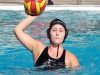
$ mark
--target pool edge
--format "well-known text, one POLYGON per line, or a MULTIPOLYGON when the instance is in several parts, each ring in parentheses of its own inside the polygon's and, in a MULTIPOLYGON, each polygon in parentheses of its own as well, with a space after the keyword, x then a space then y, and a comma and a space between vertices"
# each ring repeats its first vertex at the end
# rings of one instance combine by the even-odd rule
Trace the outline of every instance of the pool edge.
MULTIPOLYGON (((79 11, 77 10, 84 11, 100 11, 100 5, 47 5, 46 9, 44 10, 46 11, 59 10, 68 10, 79 11)), ((22 10, 23 11, 24 10, 24 6, 22 4, 18 4, 14 5, 15 4, 11 4, 3 5, 5 4, 0 4, 0 10, 12 10, 21 11, 22 10)))

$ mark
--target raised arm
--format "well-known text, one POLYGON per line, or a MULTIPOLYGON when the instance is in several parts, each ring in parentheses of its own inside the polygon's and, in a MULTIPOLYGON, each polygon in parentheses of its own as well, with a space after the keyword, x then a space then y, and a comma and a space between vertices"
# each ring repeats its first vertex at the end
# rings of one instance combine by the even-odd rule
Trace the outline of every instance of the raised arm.
POLYGON ((32 16, 28 15, 27 18, 26 18, 22 21, 14 28, 14 32, 17 37, 22 44, 32 52, 35 48, 36 50, 36 48, 38 41, 33 38, 24 32, 25 28, 29 25, 31 25, 29 24, 39 16, 32 16))

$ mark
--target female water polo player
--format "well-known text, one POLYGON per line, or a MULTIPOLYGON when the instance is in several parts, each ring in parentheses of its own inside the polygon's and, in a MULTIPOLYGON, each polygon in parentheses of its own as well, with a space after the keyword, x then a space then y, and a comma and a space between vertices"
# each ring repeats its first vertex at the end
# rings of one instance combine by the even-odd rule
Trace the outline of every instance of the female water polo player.
POLYGON ((62 21, 59 19, 55 19, 52 21, 51 22, 49 28, 47 30, 47 35, 50 41, 50 45, 48 47, 44 44, 41 42, 37 40, 36 40, 24 32, 25 28, 29 25, 30 25, 30 23, 34 21, 38 16, 32 16, 28 15, 25 19, 18 24, 14 29, 14 32, 21 43, 27 48, 29 48, 27 49, 33 53, 33 55, 34 61, 36 66, 40 66, 44 65, 48 68, 70 68, 79 66, 79 63, 76 57, 75 56, 75 55, 68 51, 63 49, 62 44, 65 40, 67 38, 68 32, 67 27, 66 29, 66 24, 62 21))

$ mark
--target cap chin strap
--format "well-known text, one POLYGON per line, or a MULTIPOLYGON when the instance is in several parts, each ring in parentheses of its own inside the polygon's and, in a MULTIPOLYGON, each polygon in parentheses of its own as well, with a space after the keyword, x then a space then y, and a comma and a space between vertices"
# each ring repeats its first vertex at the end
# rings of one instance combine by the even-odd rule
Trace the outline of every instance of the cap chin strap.
POLYGON ((58 57, 59 47, 59 46, 58 44, 57 53, 56 57, 58 57))
MULTIPOLYGON (((58 57, 59 50, 59 46, 58 44, 57 53, 56 57, 58 57)), ((50 38, 50 42, 53 44, 51 40, 50 38)), ((63 40, 62 44, 64 42, 63 40)))
MULTIPOLYGON (((58 44, 57 53, 56 57, 58 57, 59 50, 59 46, 58 44)), ((50 42, 53 44, 51 40, 50 38, 50 42)))

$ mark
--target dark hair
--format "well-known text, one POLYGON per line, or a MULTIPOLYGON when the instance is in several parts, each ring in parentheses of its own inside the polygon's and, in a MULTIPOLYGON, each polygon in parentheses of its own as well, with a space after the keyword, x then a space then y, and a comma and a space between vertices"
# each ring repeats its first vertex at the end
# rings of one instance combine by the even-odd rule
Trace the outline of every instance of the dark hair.
POLYGON ((53 25, 54 27, 55 24, 59 24, 63 26, 65 30, 65 35, 64 39, 62 43, 64 42, 68 35, 68 29, 66 28, 66 24, 62 21, 59 19, 55 19, 53 20, 52 20, 48 29, 47 30, 47 36, 50 40, 51 42, 50 35, 50 31, 53 25))

